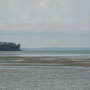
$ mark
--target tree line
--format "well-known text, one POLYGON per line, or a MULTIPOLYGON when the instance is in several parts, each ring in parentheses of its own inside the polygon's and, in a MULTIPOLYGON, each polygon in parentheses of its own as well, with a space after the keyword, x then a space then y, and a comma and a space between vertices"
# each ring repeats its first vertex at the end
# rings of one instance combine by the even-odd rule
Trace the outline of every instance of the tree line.
POLYGON ((20 44, 16 44, 12 42, 0 42, 0 51, 20 51, 20 47, 21 45, 20 44))

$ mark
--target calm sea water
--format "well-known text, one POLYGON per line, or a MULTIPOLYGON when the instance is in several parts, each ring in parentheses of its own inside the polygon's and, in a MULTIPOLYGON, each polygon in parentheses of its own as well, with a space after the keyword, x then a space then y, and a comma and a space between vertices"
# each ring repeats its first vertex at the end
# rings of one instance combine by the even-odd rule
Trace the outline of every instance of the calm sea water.
POLYGON ((88 59, 89 58, 90 60, 90 51, 0 51, 0 56, 16 56, 29 57, 55 57, 68 58, 84 58, 88 59))

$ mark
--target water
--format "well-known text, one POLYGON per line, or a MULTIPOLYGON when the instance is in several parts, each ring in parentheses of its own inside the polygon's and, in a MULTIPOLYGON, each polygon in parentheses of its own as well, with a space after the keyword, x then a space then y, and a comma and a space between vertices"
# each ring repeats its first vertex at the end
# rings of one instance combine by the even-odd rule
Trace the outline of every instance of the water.
POLYGON ((0 54, 0 56, 16 56, 29 57, 55 57, 68 58, 78 58, 83 59, 81 58, 86 59, 90 59, 90 51, 1 51, 0 54))

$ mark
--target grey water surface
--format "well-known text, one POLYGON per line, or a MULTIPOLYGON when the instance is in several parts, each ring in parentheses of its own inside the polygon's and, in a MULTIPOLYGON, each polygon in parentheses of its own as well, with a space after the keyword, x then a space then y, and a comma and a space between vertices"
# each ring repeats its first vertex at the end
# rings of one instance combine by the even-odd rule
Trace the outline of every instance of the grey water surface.
POLYGON ((76 50, 72 51, 0 51, 0 57, 5 56, 3 57, 10 56, 14 56, 27 57, 54 57, 67 58, 72 58, 85 59, 90 59, 90 50, 76 50))

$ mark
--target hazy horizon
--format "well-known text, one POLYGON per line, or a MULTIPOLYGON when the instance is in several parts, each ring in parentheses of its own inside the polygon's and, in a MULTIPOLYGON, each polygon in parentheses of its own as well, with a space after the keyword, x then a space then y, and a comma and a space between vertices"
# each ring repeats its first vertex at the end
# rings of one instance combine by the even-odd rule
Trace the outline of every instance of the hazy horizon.
POLYGON ((90 48, 90 4, 89 6, 90 0, 0 0, 0 41, 7 42, 9 42, 20 43, 23 48, 34 48, 53 47, 74 48, 90 48))

